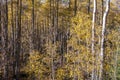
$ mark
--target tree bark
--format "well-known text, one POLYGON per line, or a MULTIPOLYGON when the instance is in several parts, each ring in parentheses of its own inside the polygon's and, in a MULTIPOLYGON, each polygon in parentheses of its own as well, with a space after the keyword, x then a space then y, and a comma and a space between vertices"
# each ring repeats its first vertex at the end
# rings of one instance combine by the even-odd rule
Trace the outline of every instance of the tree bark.
POLYGON ((8 56, 7 57, 8 53, 8 7, 7 0, 5 0, 5 6, 1 1, 1 6, 0 4, 1 8, 1 34, 2 40, 1 38, 2 44, 2 51, 3 57, 2 55, 3 59, 2 58, 3 61, 3 68, 4 72, 3 75, 3 79, 6 80, 8 79, 8 60, 7 62, 8 56))
POLYGON ((88 14, 90 14, 90 0, 88 0, 88 14))
POLYGON ((74 5, 74 16, 76 16, 77 12, 77 0, 75 0, 74 5))
POLYGON ((16 55, 15 53, 16 61, 16 73, 15 74, 16 78, 14 79, 19 80, 20 64, 20 60, 21 46, 21 18, 22 4, 22 0, 17 0, 17 21, 16 19, 17 23, 16 27, 17 29, 16 28, 17 32, 15 33, 17 33, 16 38, 16 55))
POLYGON ((30 41, 29 39, 30 43, 30 49, 29 53, 31 53, 33 51, 34 47, 33 43, 34 41, 34 0, 32 0, 32 25, 30 29, 30 41))
POLYGON ((106 9, 104 13, 103 18, 102 28, 101 41, 101 46, 100 59, 100 69, 99 76, 99 80, 103 80, 103 63, 104 49, 106 48, 104 48, 105 34, 106 24, 107 16, 109 11, 110 5, 110 0, 106 0, 106 9))
MULTIPOLYGON (((94 0, 93 5, 94 3, 93 14, 92 27, 92 47, 91 45, 92 52, 93 58, 95 54, 95 52, 94 42, 95 34, 95 24, 96 14, 96 10, 97 4, 96 0, 94 0)), ((94 69, 95 71, 95 65, 93 65, 93 68, 91 80, 94 80, 95 74, 94 69)), ((93 63, 94 64, 95 64, 94 60, 93 63)))

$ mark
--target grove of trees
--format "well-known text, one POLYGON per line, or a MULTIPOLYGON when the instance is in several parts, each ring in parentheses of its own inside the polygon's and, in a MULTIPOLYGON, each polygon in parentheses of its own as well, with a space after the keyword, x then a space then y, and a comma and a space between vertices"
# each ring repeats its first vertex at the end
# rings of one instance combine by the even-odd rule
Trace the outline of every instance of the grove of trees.
POLYGON ((120 15, 119 0, 61 0, 0 0, 0 80, 120 80, 120 15))

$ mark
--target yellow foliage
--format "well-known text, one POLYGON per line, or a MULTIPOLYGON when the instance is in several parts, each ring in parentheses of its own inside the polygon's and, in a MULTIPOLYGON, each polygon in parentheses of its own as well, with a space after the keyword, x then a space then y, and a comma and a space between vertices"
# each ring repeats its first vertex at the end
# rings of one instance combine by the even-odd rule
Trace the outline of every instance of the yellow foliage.
POLYGON ((30 53, 30 55, 28 63, 26 67, 24 68, 26 72, 30 74, 30 75, 34 74, 38 79, 43 79, 44 77, 44 75, 42 74, 49 73, 50 69, 49 71, 49 67, 48 69, 47 67, 43 61, 42 58, 43 60, 44 54, 40 54, 40 53, 36 51, 32 51, 34 52, 30 53))
POLYGON ((90 73, 92 71, 94 64, 93 66, 93 61, 94 59, 90 51, 91 35, 91 21, 89 15, 88 15, 84 13, 80 12, 73 18, 72 19, 72 26, 70 28, 70 32, 71 32, 70 36, 71 36, 70 40, 68 40, 68 52, 65 56, 67 60, 67 64, 66 68, 67 68, 69 72, 70 70, 70 76, 73 77, 74 75, 79 76, 80 80, 81 80, 83 76, 82 72, 83 73, 84 71, 90 73), (88 66, 90 67, 87 67, 88 66))

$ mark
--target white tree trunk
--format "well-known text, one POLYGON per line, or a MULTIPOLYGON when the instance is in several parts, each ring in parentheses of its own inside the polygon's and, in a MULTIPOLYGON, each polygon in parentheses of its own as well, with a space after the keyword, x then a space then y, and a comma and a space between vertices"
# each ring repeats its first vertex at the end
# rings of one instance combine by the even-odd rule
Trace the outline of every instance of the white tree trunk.
POLYGON ((102 29, 101 42, 101 47, 100 60, 100 70, 99 74, 100 72, 99 76, 99 80, 102 80, 103 68, 103 63, 104 49, 104 44, 105 36, 106 22, 107 17, 109 10, 110 5, 109 7, 110 3, 110 0, 106 0, 106 9, 103 16, 103 20, 102 29))
MULTIPOLYGON (((92 28, 92 47, 91 45, 92 53, 93 57, 95 52, 94 45, 94 37, 95 25, 95 21, 96 13, 96 9, 97 5, 96 0, 94 0, 94 6, 93 11, 93 15, 92 28)), ((94 68, 93 68, 91 80, 93 80, 95 75, 94 70, 94 68)), ((94 62, 93 61, 93 63, 94 63, 94 62)), ((94 65, 93 64, 93 66, 94 66, 94 65)))

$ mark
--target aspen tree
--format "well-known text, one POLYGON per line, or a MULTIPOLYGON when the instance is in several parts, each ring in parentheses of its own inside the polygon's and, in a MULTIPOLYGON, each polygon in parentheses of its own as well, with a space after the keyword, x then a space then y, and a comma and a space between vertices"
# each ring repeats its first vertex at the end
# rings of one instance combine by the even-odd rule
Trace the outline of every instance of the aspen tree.
MULTIPOLYGON (((92 27, 92 47, 91 45, 92 53, 93 57, 95 54, 95 50, 94 46, 95 48, 94 44, 95 32, 95 24, 96 12, 97 3, 96 0, 94 0, 93 5, 94 3, 93 14, 92 27)), ((94 80, 95 75, 94 68, 93 69, 91 80, 94 80)), ((96 63, 93 61, 93 65, 96 66, 94 64, 96 63)))
POLYGON ((74 16, 76 16, 77 12, 77 0, 75 0, 74 3, 74 16))
POLYGON ((3 57, 2 55, 3 59, 3 66, 4 68, 3 67, 4 72, 3 77, 4 79, 8 79, 8 71, 7 73, 8 69, 8 60, 7 62, 8 56, 7 57, 8 53, 7 55, 8 51, 8 7, 7 0, 3 1, 1 1, 1 29, 2 33, 1 31, 2 35, 2 41, 1 39, 2 43, 2 49, 3 57), (5 3, 5 4, 4 5, 4 3, 5 3))
MULTIPOLYGON (((15 58, 15 28, 14 17, 14 13, 13 9, 14 11, 13 6, 14 8, 13 4, 13 0, 11 0, 11 22, 12 34, 12 53, 11 51, 13 60, 15 58)), ((12 71, 13 71, 12 75, 15 75, 15 60, 12 61, 13 66, 12 64, 12 71)))
POLYGON ((30 0, 32 1, 32 25, 30 31, 30 41, 29 39, 30 43, 30 54, 34 48, 33 42, 34 42, 33 36, 34 34, 34 7, 35 3, 34 0, 30 0))
MULTIPOLYGON (((51 29, 52 29, 51 34, 53 36, 52 39, 53 37, 52 42, 53 44, 57 44, 55 43, 56 41, 56 32, 55 19, 55 14, 56 10, 55 9, 55 2, 57 1, 54 0, 52 2, 51 0, 52 6, 51 5, 52 9, 52 13, 51 11, 52 16, 51 14, 52 18, 52 22, 51 29)), ((51 50, 52 58, 51 65, 52 63, 51 67, 52 71, 52 80, 55 80, 55 72, 54 59, 54 54, 55 54, 54 50, 51 50)))
POLYGON ((88 0, 88 14, 90 14, 90 4, 91 0, 88 0))
POLYGON ((3 79, 8 79, 8 5, 7 0, 3 1, 0 1, 1 6, 0 4, 1 10, 1 25, 0 23, 1 27, 1 37, 2 47, 2 51, 3 55, 2 53, 3 57, 2 55, 3 65, 2 63, 3 67, 3 79))
POLYGON ((16 60, 15 58, 16 62, 16 71, 15 76, 16 74, 16 79, 19 80, 20 64, 20 60, 21 46, 21 19, 22 5, 22 0, 17 0, 17 20, 16 18, 17 24, 16 22, 17 25, 16 26, 17 30, 16 28, 17 32, 15 33, 17 33, 16 38, 16 52, 15 56, 16 60))
POLYGON ((103 15, 103 19, 102 28, 101 41, 101 46, 100 50, 101 48, 100 57, 100 69, 99 76, 99 80, 103 80, 102 73, 103 75, 103 63, 104 49, 105 49, 104 45, 105 37, 106 23, 107 16, 109 11, 110 5, 110 0, 106 0, 106 9, 103 15))

